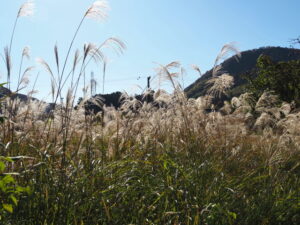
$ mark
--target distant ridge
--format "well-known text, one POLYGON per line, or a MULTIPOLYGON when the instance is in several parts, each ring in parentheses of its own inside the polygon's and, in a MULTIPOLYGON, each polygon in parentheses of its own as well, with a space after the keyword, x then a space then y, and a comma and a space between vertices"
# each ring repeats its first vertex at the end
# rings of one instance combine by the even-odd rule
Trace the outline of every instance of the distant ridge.
MULTIPOLYGON (((240 95, 243 91, 243 87, 246 83, 246 80, 242 78, 242 75, 249 73, 254 71, 256 67, 256 62, 259 56, 263 54, 270 56, 272 60, 277 62, 281 61, 300 60, 300 49, 277 47, 262 47, 257 49, 249 50, 241 52, 241 58, 237 61, 235 56, 233 56, 221 63, 222 67, 222 71, 228 73, 234 77, 235 83, 233 87, 229 92, 230 97, 236 96, 240 95)), ((212 77, 213 68, 205 73, 198 79, 184 90, 189 98, 196 98, 205 95, 207 92, 206 82, 212 77)), ((122 93, 118 92, 105 95, 97 95, 104 99, 104 104, 108 106, 112 106, 119 107, 120 103, 119 98, 121 94, 122 93)), ((14 98, 19 98, 23 101, 27 101, 29 96, 22 94, 16 94, 12 92, 8 89, 0 86, 0 98, 7 96, 11 96, 14 98)))
MULTIPOLYGON (((272 60, 277 62, 280 61, 300 60, 300 49, 289 48, 277 47, 264 47, 260 48, 241 52, 241 58, 237 61, 234 55, 222 63, 222 71, 228 73, 234 77, 235 83, 232 89, 229 94, 232 96, 240 95, 243 91, 242 87, 246 84, 246 80, 242 79, 242 75, 252 72, 256 67, 256 62, 259 56, 262 54, 270 56, 272 60)), ((205 83, 212 77, 213 68, 205 73, 202 77, 197 80, 192 84, 185 89, 186 94, 190 98, 196 98, 202 96, 206 94, 207 90, 205 83)))
MULTIPOLYGON (((4 97, 5 96, 12 96, 14 98, 18 98, 22 101, 26 101, 28 100, 28 96, 23 94, 18 93, 14 93, 8 89, 4 87, 1 87, 0 85, 0 98, 4 97)), ((34 99, 36 98, 31 98, 34 99)))

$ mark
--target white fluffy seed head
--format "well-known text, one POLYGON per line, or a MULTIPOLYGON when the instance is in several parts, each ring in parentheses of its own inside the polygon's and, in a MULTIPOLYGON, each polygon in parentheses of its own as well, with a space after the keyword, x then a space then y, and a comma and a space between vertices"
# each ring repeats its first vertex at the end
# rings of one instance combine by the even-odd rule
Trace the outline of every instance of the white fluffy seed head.
POLYGON ((22 56, 28 58, 26 59, 30 59, 30 48, 27 46, 23 49, 22 56))
POLYGON ((234 78, 228 74, 223 74, 223 75, 216 77, 214 77, 207 82, 208 85, 213 85, 209 88, 208 93, 214 95, 212 96, 216 96, 220 97, 223 94, 225 94, 227 90, 231 88, 234 84, 234 78))
POLYGON ((201 77, 202 75, 201 70, 200 69, 197 65, 193 64, 191 66, 192 69, 198 72, 201 77))
POLYGON ((34 1, 28 1, 24 3, 20 8, 18 13, 18 17, 28 17, 33 15, 34 13, 35 6, 34 1))
POLYGON ((225 58, 227 58, 228 53, 232 52, 237 55, 235 55, 236 60, 239 60, 237 59, 241 58, 241 54, 239 50, 236 46, 236 43, 232 42, 231 43, 225 44, 222 48, 215 61, 213 72, 213 77, 215 77, 221 74, 220 70, 222 69, 222 66, 218 64, 221 60, 225 60, 225 58))
POLYGON ((107 12, 109 8, 108 2, 105 0, 98 0, 100 1, 95 1, 91 6, 86 12, 85 16, 89 18, 101 21, 106 19, 108 15, 107 12))

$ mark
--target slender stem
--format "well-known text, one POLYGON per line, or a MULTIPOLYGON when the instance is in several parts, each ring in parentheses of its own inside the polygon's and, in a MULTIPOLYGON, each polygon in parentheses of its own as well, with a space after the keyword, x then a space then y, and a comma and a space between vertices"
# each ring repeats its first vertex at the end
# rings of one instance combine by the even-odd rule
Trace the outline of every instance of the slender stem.
POLYGON ((73 97, 72 107, 74 104, 75 98, 76 96, 79 83, 81 76, 85 69, 85 62, 83 59, 82 65, 80 71, 80 75, 79 73, 78 78, 75 84, 75 90, 73 94, 74 98, 73 97))
POLYGON ((21 60, 20 64, 18 77, 17 88, 17 92, 20 86, 20 83, 21 73, 23 62, 24 57, 23 54, 21 60))
MULTIPOLYGON (((23 122, 23 127, 25 127, 25 123, 28 117, 29 113, 29 105, 31 104, 28 104, 27 108, 28 106, 28 108, 24 117, 23 122)), ((31 93, 32 92, 33 93, 34 89, 36 85, 36 83, 40 73, 38 73, 33 85, 31 93)), ((27 95, 29 96, 29 99, 27 100, 31 100, 32 96, 32 93, 31 95, 27 95)), ((39 104, 41 104, 40 102, 39 104)))
MULTIPOLYGON (((72 67, 72 69, 64 80, 64 82, 62 82, 61 88, 62 90, 68 80, 71 75, 71 89, 73 89, 74 85, 74 77, 75 71, 72 67)), ((82 56, 78 61, 78 62, 82 60, 80 59, 83 58, 82 56)))
POLYGON ((1 54, 0 53, 1 59, 2 59, 5 64, 6 62, 3 55, 1 54))
POLYGON ((55 99, 54 104, 56 104, 56 103, 61 91, 61 86, 63 78, 64 73, 68 59, 73 45, 76 37, 80 29, 80 27, 81 27, 86 16, 87 15, 84 15, 76 30, 76 31, 71 42, 65 59, 63 68, 61 73, 59 77, 59 82, 57 94, 55 99))
MULTIPOLYGON (((85 69, 91 61, 98 51, 100 51, 100 49, 104 46, 108 39, 105 41, 100 45, 99 46, 97 49, 97 51, 94 51, 94 52, 86 63, 85 62, 84 69, 85 69)), ((67 76, 64 81, 63 83, 62 81, 61 90, 64 87, 67 81, 72 74, 72 80, 73 82, 74 73, 73 69, 72 69, 67 76)), ((71 87, 73 87, 72 84, 71 87)), ((81 58, 83 58, 82 56, 81 58)), ((105 69, 106 71, 106 68, 105 69)))
POLYGON ((70 74, 69 72, 69 74, 66 78, 62 85, 62 88, 64 86, 70 75, 71 73, 72 74, 71 79, 71 89, 73 89, 74 82, 74 78, 75 70, 77 68, 72 68, 72 70, 70 74))
MULTIPOLYGON (((96 53, 97 52, 105 45, 106 41, 100 45, 97 49, 97 51, 96 51, 90 56, 89 61, 88 59, 84 66, 84 71, 85 69, 91 61, 95 55, 96 53)), ((61 86, 61 89, 64 87, 68 79, 71 75, 72 74, 72 77, 75 75, 73 74, 72 73, 74 73, 73 69, 72 69, 67 76, 61 86)), ((83 58, 82 56, 81 58, 83 58)), ((71 79, 73 80, 73 78, 71 79)))
POLYGON ((70 52, 74 43, 76 37, 80 29, 80 27, 81 27, 84 20, 86 16, 84 16, 81 21, 77 28, 77 29, 74 35, 68 50, 66 58, 64 64, 61 74, 61 77, 64 73, 64 72, 68 59, 70 52))
POLYGON ((17 16, 15 20, 13 28, 10 42, 9 49, 9 56, 11 53, 12 44, 13 40, 15 31, 17 23, 19 17, 17 16))

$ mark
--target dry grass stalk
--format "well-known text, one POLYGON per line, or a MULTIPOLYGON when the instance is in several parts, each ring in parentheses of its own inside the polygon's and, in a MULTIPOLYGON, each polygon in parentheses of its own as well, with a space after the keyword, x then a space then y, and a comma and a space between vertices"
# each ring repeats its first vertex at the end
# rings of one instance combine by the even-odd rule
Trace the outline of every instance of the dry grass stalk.
POLYGON ((226 94, 226 91, 230 89, 234 84, 234 78, 228 74, 223 74, 223 75, 216 77, 214 77, 207 81, 207 85, 211 85, 211 86, 208 91, 208 94, 211 95, 218 97, 220 97, 225 94, 226 94))
POLYGON ((218 65, 220 61, 225 59, 225 58, 228 54, 228 53, 232 52, 236 54, 236 59, 240 58, 241 56, 241 54, 237 47, 236 48, 235 43, 228 43, 223 46, 220 52, 216 58, 215 60, 213 72, 213 77, 219 75, 222 67, 220 66, 222 65, 218 65))
POLYGON ((192 64, 191 67, 192 69, 198 72, 201 77, 202 75, 200 68, 196 65, 192 64))

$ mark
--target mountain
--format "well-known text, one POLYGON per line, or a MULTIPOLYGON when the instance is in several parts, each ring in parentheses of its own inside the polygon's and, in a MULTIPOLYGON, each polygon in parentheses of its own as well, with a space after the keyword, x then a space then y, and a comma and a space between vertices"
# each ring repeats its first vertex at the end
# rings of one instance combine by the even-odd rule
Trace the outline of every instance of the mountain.
MULTIPOLYGON (((300 49, 289 48, 277 47, 262 47, 262 48, 245 51, 241 53, 241 58, 237 60, 235 55, 221 63, 222 71, 228 73, 234 77, 235 83, 233 87, 229 92, 230 97, 237 96, 244 92, 244 87, 247 82, 242 76, 246 74, 251 74, 255 73, 256 63, 259 56, 263 54, 270 56, 272 60, 276 62, 281 61, 300 60, 300 49)), ((207 92, 206 82, 212 77, 213 69, 207 71, 204 75, 184 90, 189 98, 196 98, 205 95, 207 92)))
MULTIPOLYGON (((118 109, 122 106, 124 99, 121 92, 114 92, 110 94, 99 94, 95 95, 86 101, 84 105, 85 109, 88 114, 91 113, 97 113, 101 111, 102 111, 103 104, 104 105, 109 107, 113 107, 117 109, 118 109)), ((158 103, 154 103, 154 91, 149 91, 151 92, 147 92, 147 94, 143 95, 137 95, 129 97, 125 100, 130 101, 138 100, 142 105, 145 102, 149 103, 153 103, 154 106, 158 106, 158 103)), ((81 103, 82 99, 81 97, 78 102, 78 106, 81 103)))
MULTIPOLYGON (((2 86, 0 86, 0 104, 2 99, 3 98, 7 96, 10 96, 12 99, 19 98, 20 100, 25 102, 26 101, 29 99, 27 95, 20 94, 18 93, 14 93, 12 92, 8 89, 2 86)), ((1 107, 1 103, 0 106, 0 120, 1 118, 1 114, 3 113, 1 107)))
POLYGON ((12 92, 10 90, 4 87, 0 86, 0 98, 4 96, 6 96, 10 94, 12 92))
MULTIPOLYGON (((18 98, 22 101, 26 101, 28 100, 28 96, 23 94, 18 93, 14 93, 8 89, 4 87, 0 86, 0 98, 1 98, 5 96, 12 96, 14 98, 18 98)), ((36 98, 31 98, 34 99, 36 98)))

